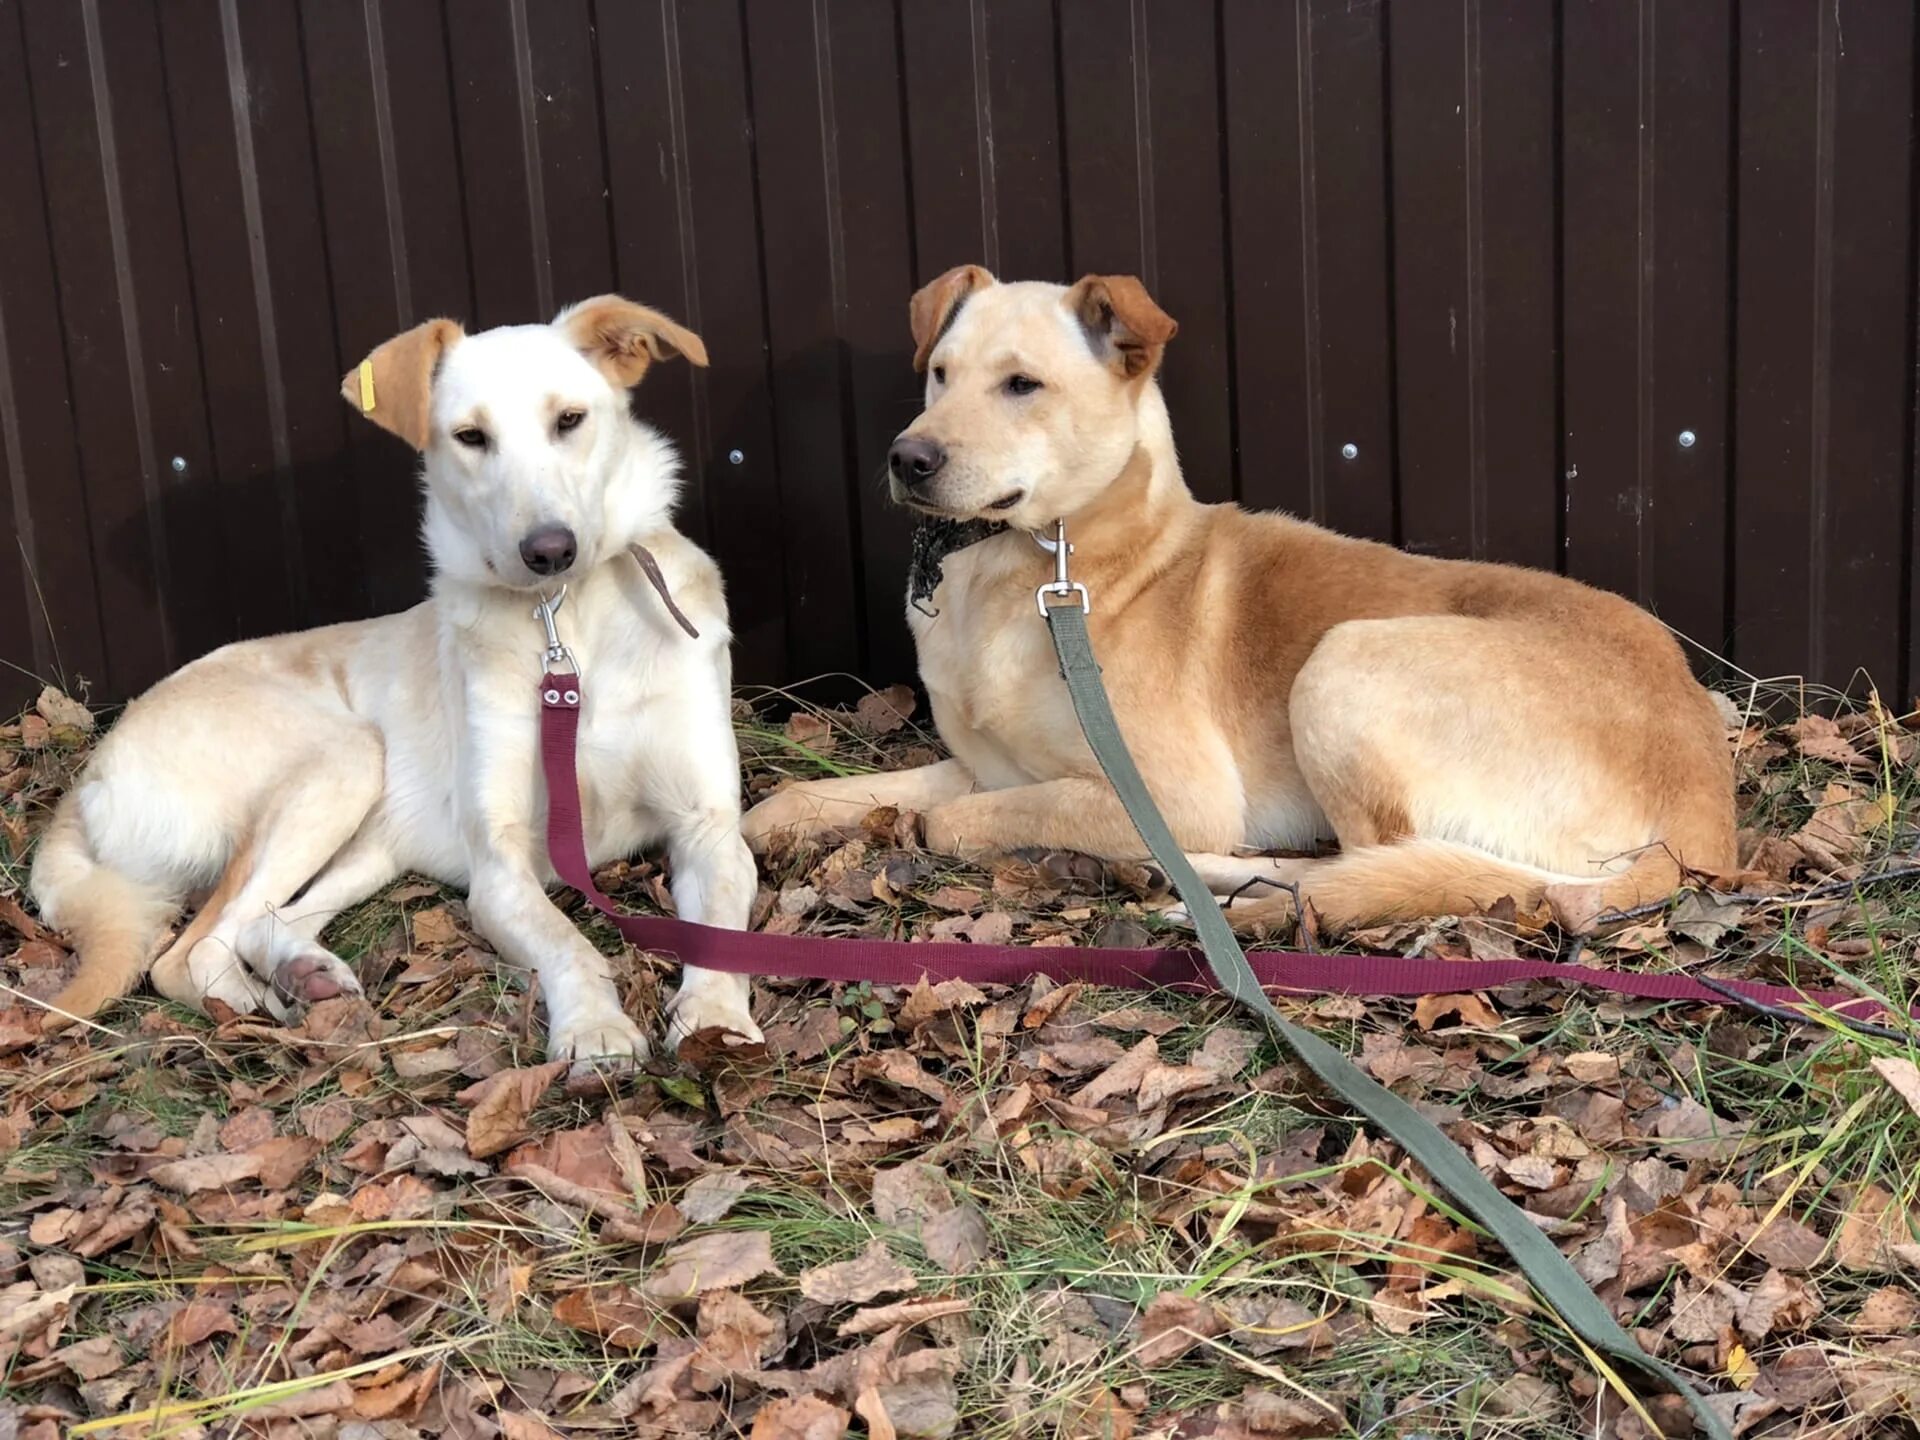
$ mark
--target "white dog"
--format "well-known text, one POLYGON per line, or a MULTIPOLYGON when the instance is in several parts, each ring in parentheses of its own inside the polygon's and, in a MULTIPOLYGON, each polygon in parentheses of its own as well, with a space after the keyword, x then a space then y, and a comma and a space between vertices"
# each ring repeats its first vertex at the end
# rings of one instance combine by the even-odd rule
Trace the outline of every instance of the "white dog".
MULTIPOLYGON (((567 590, 557 624, 583 675, 578 757, 586 846, 596 866, 665 840, 678 914, 690 920, 743 929, 757 884, 740 832, 738 761, 730 720, 729 633, 719 572, 672 524, 679 464, 668 442, 628 413, 628 392, 654 360, 679 355, 705 366, 702 341, 657 312, 609 295, 573 306, 549 325, 505 327, 470 336, 446 319, 424 324, 381 345, 342 384, 349 402, 423 453, 432 598, 401 614, 228 646, 185 667, 128 708, 61 806, 37 854, 30 887, 45 917, 74 937, 81 967, 54 1009, 81 1018, 133 987, 189 894, 216 886, 194 921, 152 965, 158 990, 192 1006, 214 997, 245 1013, 359 990, 351 970, 317 939, 333 916, 410 869, 468 889, 474 923, 508 961, 534 971, 549 1015, 549 1055, 577 1059, 643 1057, 646 1041, 623 1009, 604 960, 552 903, 537 730, 545 632, 533 613, 538 596, 567 590), (667 609, 668 589, 700 634, 691 639, 667 609), (665 578, 658 593, 637 558, 651 553, 665 578)), ((672 1008, 675 1035, 716 1026, 756 1039, 745 978, 688 968, 672 1008)))

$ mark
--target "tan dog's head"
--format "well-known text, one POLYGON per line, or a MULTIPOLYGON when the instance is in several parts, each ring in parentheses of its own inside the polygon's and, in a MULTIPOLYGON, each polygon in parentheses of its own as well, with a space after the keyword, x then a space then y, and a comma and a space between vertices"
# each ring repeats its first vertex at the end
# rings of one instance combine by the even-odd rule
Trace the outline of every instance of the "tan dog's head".
POLYGON ((424 534, 437 575, 480 585, 527 589, 552 587, 570 570, 591 568, 664 522, 675 498, 679 469, 670 444, 629 414, 628 393, 655 360, 682 356, 703 367, 708 361, 701 339, 652 309, 610 294, 569 307, 549 325, 507 326, 468 336, 454 320, 431 320, 384 343, 342 379, 342 394, 355 408, 423 453, 427 499, 424 534))
POLYGON ((1141 402, 1177 327, 1133 276, 1087 276, 1071 287, 1036 282, 1000 283, 982 267, 969 265, 951 270, 917 293, 910 302, 916 369, 926 374, 925 409, 896 439, 888 458, 894 500, 933 514, 997 519, 1035 531, 1078 511, 1098 496, 1124 469, 1139 439, 1141 402))

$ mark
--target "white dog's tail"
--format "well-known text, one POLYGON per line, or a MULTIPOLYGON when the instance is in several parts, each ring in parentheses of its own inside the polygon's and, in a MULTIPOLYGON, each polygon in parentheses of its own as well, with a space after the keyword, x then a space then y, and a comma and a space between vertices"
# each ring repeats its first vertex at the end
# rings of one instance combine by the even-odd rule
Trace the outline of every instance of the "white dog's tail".
POLYGON ((65 931, 80 956, 79 969, 52 1003, 42 1025, 49 1032, 63 1028, 73 1020, 88 1018, 108 1003, 132 991, 147 969, 155 948, 178 909, 178 900, 157 886, 137 881, 99 863, 92 853, 78 805, 71 796, 60 805, 37 850, 29 887, 47 923, 65 931))

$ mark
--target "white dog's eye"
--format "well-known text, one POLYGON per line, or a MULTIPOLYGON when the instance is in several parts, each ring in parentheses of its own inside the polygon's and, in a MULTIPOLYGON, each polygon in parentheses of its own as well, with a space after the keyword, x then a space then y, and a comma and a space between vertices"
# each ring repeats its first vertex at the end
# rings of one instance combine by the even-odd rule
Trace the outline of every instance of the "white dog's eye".
POLYGON ((563 434, 568 433, 577 427, 585 419, 585 410, 577 408, 571 408, 561 412, 556 421, 556 429, 563 434))
POLYGON ((945 366, 935 366, 932 373, 935 383, 944 384, 946 379, 945 366))
POLYGON ((1008 393, 1014 396, 1027 396, 1042 388, 1042 383, 1033 377, 1022 374, 1014 374, 1007 379, 1005 386, 1008 393))
POLYGON ((453 438, 462 445, 470 448, 483 449, 487 442, 486 433, 477 427, 467 426, 453 431, 453 438))

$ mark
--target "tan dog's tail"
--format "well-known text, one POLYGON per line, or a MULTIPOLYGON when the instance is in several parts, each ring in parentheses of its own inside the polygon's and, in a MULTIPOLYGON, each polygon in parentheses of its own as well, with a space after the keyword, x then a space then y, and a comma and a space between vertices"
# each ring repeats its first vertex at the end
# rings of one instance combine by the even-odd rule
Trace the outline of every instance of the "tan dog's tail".
POLYGON ((136 881, 96 861, 77 808, 70 800, 60 806, 35 855, 30 888, 48 922, 65 930, 81 959, 75 976, 51 1003, 42 1028, 50 1033, 89 1016, 137 986, 179 903, 157 886, 136 881))
POLYGON ((1599 879, 1587 880, 1512 862, 1466 844, 1434 839, 1413 839, 1356 849, 1312 867, 1302 879, 1302 891, 1324 924, 1336 931, 1369 924, 1484 911, 1506 896, 1526 911, 1549 903, 1561 925, 1575 933, 1586 933, 1607 916, 1664 898, 1679 885, 1681 866, 1667 847, 1656 845, 1642 851, 1625 871, 1599 879))

